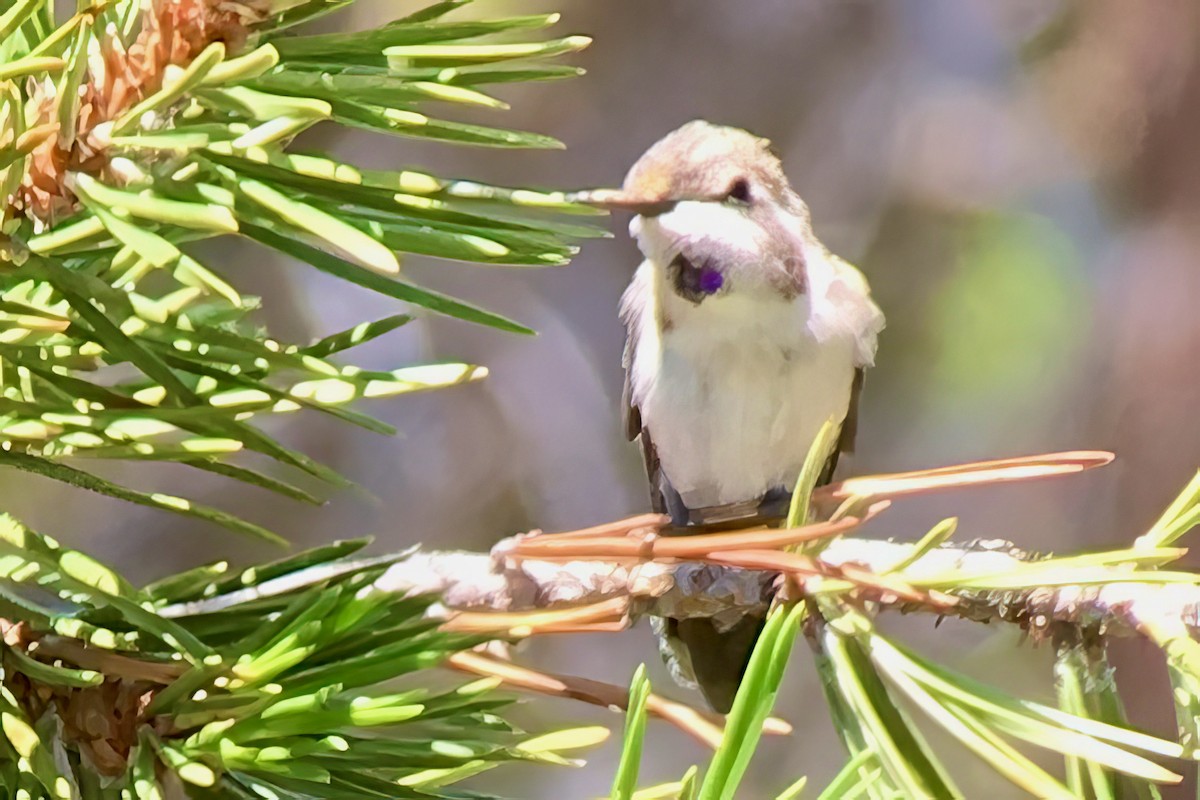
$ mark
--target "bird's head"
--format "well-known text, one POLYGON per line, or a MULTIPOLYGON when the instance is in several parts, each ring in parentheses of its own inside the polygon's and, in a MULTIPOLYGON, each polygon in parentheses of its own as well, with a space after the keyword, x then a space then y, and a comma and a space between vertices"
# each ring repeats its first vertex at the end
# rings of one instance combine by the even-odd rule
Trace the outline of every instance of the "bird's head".
POLYGON ((664 267, 666 280, 680 298, 697 305, 713 297, 765 295, 790 299, 805 291, 805 248, 812 240, 808 209, 789 185, 777 156, 771 150, 768 141, 739 129, 694 120, 659 140, 632 166, 621 189, 601 189, 580 193, 577 198, 591 204, 635 213, 630 229, 646 257, 664 267))

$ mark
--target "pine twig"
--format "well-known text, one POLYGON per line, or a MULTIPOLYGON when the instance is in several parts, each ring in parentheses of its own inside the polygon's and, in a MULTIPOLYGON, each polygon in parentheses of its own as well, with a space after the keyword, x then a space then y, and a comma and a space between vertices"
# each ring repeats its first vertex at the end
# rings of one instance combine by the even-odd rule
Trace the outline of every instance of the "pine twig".
MULTIPOLYGON (((485 614, 542 611, 599 603, 618 598, 630 598, 630 623, 645 615, 678 618, 711 617, 723 612, 736 613, 765 608, 773 594, 777 570, 722 567, 701 561, 667 562, 652 561, 634 565, 592 561, 557 562, 530 560, 498 566, 489 554, 435 551, 416 554, 391 568, 375 585, 382 590, 416 594, 440 593, 447 609, 485 614)), ((1088 583, 1065 583, 1022 589, 947 591, 958 600, 953 605, 943 602, 920 602, 919 598, 883 589, 871 599, 884 609, 925 612, 982 622, 1005 621, 1036 630, 1058 623, 1091 627, 1102 633, 1131 636, 1149 620, 1177 619, 1195 634, 1200 633, 1200 585, 1178 582, 1156 582, 1164 573, 1137 574, 1122 566, 1103 567, 1088 583)), ((1003 540, 987 540, 964 546, 943 546, 930 551, 906 575, 909 585, 921 585, 914 577, 930 578, 952 572, 961 576, 1004 576, 1033 563, 1034 556, 1003 540)), ((855 567, 876 575, 906 556, 913 546, 908 543, 847 538, 831 543, 820 558, 829 568, 855 567)))
POLYGON ((500 542, 490 554, 422 552, 392 567, 376 585, 383 590, 440 594, 446 610, 469 613, 478 625, 488 613, 518 614, 503 620, 509 628, 524 615, 582 607, 597 608, 618 598, 629 602, 624 610, 630 623, 645 615, 677 618, 731 616, 765 608, 774 596, 780 572, 801 580, 809 593, 852 590, 861 598, 887 608, 1015 623, 1037 634, 1061 623, 1105 633, 1130 634, 1169 622, 1200 632, 1200 580, 1193 574, 1155 570, 1181 553, 1169 548, 1122 551, 1072 559, 1044 560, 1002 540, 935 546, 913 557, 916 544, 851 538, 843 535, 884 509, 884 499, 938 490, 1072 474, 1111 462, 1111 453, 1080 451, 998 460, 916 472, 855 478, 817 490, 813 503, 826 507, 867 509, 858 516, 842 513, 837 523, 822 522, 792 530, 759 529, 675 538, 659 538, 668 521, 656 515, 643 515, 561 535, 525 534, 500 542), (821 540, 826 545, 818 558, 780 552, 790 543, 821 540))
MULTIPOLYGON (((448 658, 448 665, 456 669, 481 676, 499 678, 506 686, 545 695, 569 698, 604 707, 624 710, 628 707, 629 696, 627 688, 586 678, 541 672, 475 652, 460 652, 448 658)), ((647 709, 651 714, 663 719, 712 749, 718 747, 723 734, 723 718, 719 715, 703 711, 652 693, 647 700, 647 709)), ((788 736, 793 728, 785 721, 770 717, 764 726, 765 733, 788 736)))

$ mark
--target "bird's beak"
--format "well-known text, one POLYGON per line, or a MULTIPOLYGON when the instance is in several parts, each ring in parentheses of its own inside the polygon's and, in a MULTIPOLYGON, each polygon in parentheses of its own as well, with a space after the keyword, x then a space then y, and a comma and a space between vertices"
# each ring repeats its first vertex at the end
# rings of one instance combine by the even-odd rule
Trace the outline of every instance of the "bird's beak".
POLYGON ((641 195, 622 189, 595 189, 578 192, 570 196, 571 201, 612 210, 626 210, 642 216, 657 216, 670 210, 675 206, 677 201, 659 196, 641 195))

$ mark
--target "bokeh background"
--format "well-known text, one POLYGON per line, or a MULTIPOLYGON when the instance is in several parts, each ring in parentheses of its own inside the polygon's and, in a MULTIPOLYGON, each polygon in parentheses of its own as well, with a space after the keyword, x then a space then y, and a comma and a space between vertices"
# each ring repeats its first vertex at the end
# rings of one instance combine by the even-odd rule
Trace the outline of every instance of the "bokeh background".
MULTIPOLYGON (((1120 456, 1112 467, 1073 478, 904 501, 868 531, 870 535, 915 538, 944 516, 958 515, 962 539, 1002 537, 1034 550, 1078 550, 1128 541, 1147 526, 1200 464, 1200 5, 1193 0, 754 0, 481 0, 463 16, 563 11, 560 32, 594 35, 595 45, 572 59, 590 74, 568 82, 500 88, 514 110, 457 116, 553 134, 569 146, 564 152, 493 152, 318 130, 302 142, 378 169, 420 164, 438 173, 508 184, 565 188, 616 184, 641 152, 663 134, 693 117, 744 127, 773 140, 825 243, 865 271, 889 320, 863 401, 858 453, 842 465, 842 474, 890 471, 1058 449, 1112 449, 1120 456)), ((111 471, 143 489, 175 489, 188 480, 192 495, 266 523, 302 544, 373 534, 377 551, 423 542, 431 547, 485 549, 502 536, 535 527, 558 531, 608 520, 647 508, 639 455, 620 429, 622 331, 616 303, 639 258, 620 217, 612 219, 613 239, 588 242, 572 266, 550 270, 487 268, 410 259, 411 276, 531 324, 541 336, 515 337, 428 315, 357 354, 360 364, 380 368, 444 357, 487 364, 487 382, 365 407, 401 430, 388 439, 313 416, 279 419, 271 431, 352 478, 362 488, 334 494, 317 510, 169 466, 111 471)), ((139 580, 220 557, 239 563, 273 554, 218 530, 5 473, 0 501, 35 528, 106 557, 139 580)), ((282 338, 304 340, 397 311, 396 304, 234 242, 213 247, 231 279, 266 298, 263 320, 282 338)), ((1049 647, 1034 648, 1013 634, 925 619, 889 619, 886 623, 923 651, 1030 697, 1052 698, 1049 647)), ((780 712, 798 727, 794 737, 765 744, 743 796, 768 798, 805 772, 819 786, 842 761, 813 672, 798 652, 780 712)), ((532 665, 623 683, 643 660, 661 691, 694 700, 668 682, 647 629, 619 635, 562 637, 534 643, 518 657, 532 665)), ((618 746, 614 741, 581 770, 510 769, 490 774, 486 785, 522 798, 585 798, 606 794, 618 746)), ((1174 728, 1163 666, 1149 647, 1124 642, 1113 653, 1134 720, 1164 733, 1174 728)), ((643 775, 647 781, 672 779, 707 755, 675 730, 653 723, 643 775)), ((517 713, 530 728, 584 720, 620 726, 619 716, 564 701, 536 700, 517 713)), ((363 2, 321 23, 325 28, 362 28, 405 13, 416 3, 363 2)), ((951 758, 971 796, 1018 796, 968 756, 951 758)))

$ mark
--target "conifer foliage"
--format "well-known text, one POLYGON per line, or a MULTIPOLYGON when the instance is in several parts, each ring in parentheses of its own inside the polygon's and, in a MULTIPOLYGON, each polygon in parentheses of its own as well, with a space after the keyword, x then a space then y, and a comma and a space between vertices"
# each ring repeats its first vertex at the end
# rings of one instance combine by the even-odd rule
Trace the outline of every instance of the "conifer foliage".
MULTIPOLYGON (((503 148, 559 146, 543 135, 461 123, 429 114, 461 105, 505 108, 488 90, 499 83, 571 77, 579 71, 558 58, 588 44, 584 37, 547 38, 557 14, 478 20, 445 17, 465 2, 437 2, 373 30, 310 35, 302 24, 347 5, 349 0, 103 0, 58 20, 51 0, 4 0, 0 5, 0 465, 282 543, 279 533, 192 500, 112 483, 88 469, 94 458, 178 462, 305 502, 317 502, 306 490, 249 466, 257 457, 335 483, 338 475, 259 430, 265 415, 316 411, 384 433, 388 426, 346 406, 352 401, 445 387, 482 377, 484 368, 462 363, 407 364, 372 372, 344 364, 342 352, 408 323, 408 313, 367 322, 308 344, 279 341, 252 320, 260 301, 236 288, 257 248, 271 248, 338 278, 426 310, 515 333, 528 330, 517 322, 415 284, 400 273, 404 253, 532 267, 564 265, 588 227, 564 223, 562 213, 586 213, 556 194, 444 179, 416 170, 379 171, 289 149, 294 137, 322 121, 397 136, 503 148), (202 264, 190 243, 219 236, 245 238, 245 262, 202 264)), ((109 568, 6 517, 0 519, 0 608, 5 632, 0 717, 0 795, 27 798, 275 797, 462 796, 442 787, 511 759, 566 763, 560 752, 596 740, 595 729, 533 738, 518 733, 495 712, 507 702, 488 680, 436 691, 414 683, 384 692, 376 684, 430 667, 478 639, 443 632, 422 614, 431 600, 377 592, 370 585, 390 560, 342 562, 365 542, 337 543, 233 576, 218 562, 136 589, 109 568)))
MULTIPOLYGON (((362 556, 365 540, 336 542, 235 573, 218 561, 138 587, 104 564, 0 512, 0 795, 28 800, 487 798, 459 782, 510 761, 563 766, 609 731, 591 726, 531 736, 505 721, 501 683, 628 709, 611 798, 733 800, 763 735, 791 730, 771 715, 797 641, 807 641, 848 760, 820 798, 978 797, 925 736, 940 729, 998 777, 1037 797, 1153 798, 1195 767, 1200 721, 1200 645, 1195 640, 1200 575, 1180 566, 1179 540, 1200 522, 1200 475, 1131 547, 1056 557, 982 553, 954 541, 956 519, 888 544, 846 535, 908 494, 1078 472, 1110 461, 1111 453, 1070 453, 852 479, 814 490, 836 427, 827 424, 799 476, 786 528, 667 538, 656 514, 560 536, 521 536, 487 560, 487 589, 519 575, 493 566, 524 551, 544 580, 558 567, 600 561, 609 590, 628 578, 625 595, 554 609, 556 591, 509 593, 533 607, 475 610, 384 579, 414 564, 463 563, 464 554, 405 555, 362 556), (769 615, 727 720, 657 696, 639 669, 628 693, 597 681, 555 677, 467 650, 495 639, 565 631, 618 632, 675 588, 684 568, 739 571, 771 587, 769 615), (877 611, 895 607, 1013 623, 1056 646, 1056 706, 1013 696, 925 658, 876 626, 877 611), (1163 651, 1179 722, 1177 737, 1131 729, 1105 655, 1109 636, 1122 625, 1163 651), (669 720, 714 749, 711 760, 671 783, 638 790, 649 715, 669 720), (485 676, 466 684, 435 680, 427 670, 444 663, 485 676), (648 563, 670 573, 655 595, 633 578, 648 563), (1061 755, 1062 776, 1026 754, 1033 747, 1061 755), (870 560, 886 544, 891 559, 870 560)), ((295 147, 295 137, 320 122, 396 137, 499 148, 559 146, 544 135, 454 121, 455 105, 503 110, 493 86, 577 76, 568 56, 589 40, 546 33, 557 14, 488 19, 453 13, 470 0, 437 1, 372 30, 312 34, 303 25, 354 0, 82 0, 70 18, 56 18, 53 0, 0 0, 0 466, 159 510, 165 536, 175 513, 280 544, 281 533, 181 495, 150 492, 101 477, 89 467, 98 459, 178 463, 302 502, 319 502, 296 478, 343 482, 332 470, 262 431, 268 415, 320 412, 383 434, 392 430, 351 403, 446 387, 483 377, 484 367, 460 363, 400 364, 387 371, 347 365, 346 352, 430 312, 516 334, 530 332, 519 322, 417 284, 402 273, 404 254, 539 268, 566 264, 581 239, 599 233, 568 195, 433 176, 419 168, 372 170, 295 147), (305 343, 280 341, 254 319, 261 302, 237 289, 261 248, 398 302, 398 313, 305 343), (194 242, 240 236, 245 259, 205 264, 194 242)), ((777 795, 786 800, 804 790, 801 776, 777 795)))

